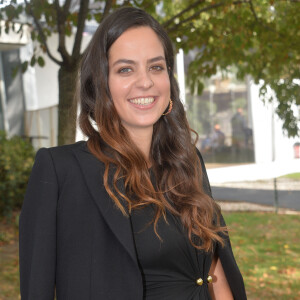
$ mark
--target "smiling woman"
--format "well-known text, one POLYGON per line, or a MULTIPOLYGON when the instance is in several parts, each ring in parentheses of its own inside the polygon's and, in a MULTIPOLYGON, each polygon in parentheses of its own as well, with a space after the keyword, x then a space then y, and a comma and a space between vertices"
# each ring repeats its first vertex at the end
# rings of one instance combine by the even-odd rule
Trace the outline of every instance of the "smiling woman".
POLYGON ((97 30, 84 54, 80 70, 78 95, 81 105, 79 123, 89 141, 76 144, 40 150, 37 154, 20 217, 20 275, 22 300, 49 300, 54 298, 55 290, 57 299, 123 300, 173 300, 246 299, 243 281, 232 252, 224 221, 219 208, 212 198, 206 171, 201 155, 195 146, 179 95, 178 85, 174 77, 174 55, 171 41, 159 23, 143 10, 129 7, 117 10, 105 19, 97 30))
POLYGON ((162 44, 155 32, 150 27, 144 26, 128 29, 113 43, 109 51, 109 73, 108 82, 109 88, 114 105, 121 120, 122 125, 125 127, 133 141, 143 146, 142 152, 149 160, 149 151, 152 138, 153 126, 160 118, 168 106, 170 99, 170 81, 163 48, 162 44), (144 143, 138 143, 142 139, 144 143))

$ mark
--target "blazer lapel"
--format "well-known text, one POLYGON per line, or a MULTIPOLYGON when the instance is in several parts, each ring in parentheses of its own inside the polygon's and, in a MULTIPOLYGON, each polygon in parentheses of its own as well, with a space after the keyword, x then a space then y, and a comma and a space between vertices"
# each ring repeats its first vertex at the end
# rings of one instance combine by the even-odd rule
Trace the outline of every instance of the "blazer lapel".
MULTIPOLYGON (((90 153, 85 142, 80 148, 72 149, 78 161, 84 176, 86 184, 88 187, 95 202, 108 225, 117 238, 128 252, 137 265, 137 260, 135 251, 134 242, 130 219, 122 214, 122 213, 115 205, 113 201, 109 196, 106 191, 103 184, 104 164, 101 162, 90 153)), ((124 186, 119 186, 120 190, 124 193, 124 186)))

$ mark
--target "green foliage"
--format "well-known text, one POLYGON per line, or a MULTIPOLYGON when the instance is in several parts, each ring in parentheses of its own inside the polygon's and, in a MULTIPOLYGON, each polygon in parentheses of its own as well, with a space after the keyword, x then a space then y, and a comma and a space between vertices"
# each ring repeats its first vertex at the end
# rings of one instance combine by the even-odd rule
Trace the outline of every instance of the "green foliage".
MULTIPOLYGON (((46 54, 57 64, 72 70, 77 66, 81 56, 79 52, 84 25, 86 20, 94 20, 100 23, 106 13, 124 5, 139 7, 145 10, 160 21, 173 41, 176 49, 182 48, 186 53, 192 49, 198 49, 198 53, 189 67, 188 76, 188 82, 193 92, 201 93, 203 89, 203 81, 220 71, 227 72, 234 69, 238 79, 243 79, 249 74, 256 83, 263 82, 260 95, 262 101, 275 101, 268 93, 264 93, 266 85, 272 89, 279 103, 275 111, 283 121, 283 129, 291 136, 300 135, 299 120, 293 110, 293 106, 300 107, 300 0, 279 1, 269 0, 224 0, 220 1, 208 0, 128 0, 124 1, 106 0, 97 0, 89 7, 90 1, 80 1, 77 6, 71 5, 72 1, 27 0, 19 4, 15 0, 8 1, 0 0, 0 4, 6 4, 0 11, 0 19, 5 21, 0 31, 14 30, 14 25, 23 13, 27 15, 29 23, 32 28, 31 37, 39 46, 35 47, 33 55, 29 63, 33 67, 37 62, 40 67, 46 63, 40 58, 46 54), (48 38, 54 33, 59 34, 59 45, 56 55, 52 54, 48 46, 48 38), (66 37, 72 34, 78 38, 72 50, 68 51, 66 47, 66 37), (61 57, 59 61, 57 54, 61 57)), ((27 69, 28 63, 22 65, 22 71, 27 69)))
POLYGON ((41 56, 39 56, 37 60, 39 66, 43 67, 45 64, 44 58, 41 56))
MULTIPOLYGON (((265 0, 257 1, 203 1, 187 13, 181 15, 171 24, 167 24, 167 30, 174 40, 181 36, 181 42, 175 44, 187 51, 192 48, 198 48, 198 53, 189 67, 189 84, 192 91, 197 91, 200 81, 213 75, 218 71, 229 71, 233 69, 237 70, 237 77, 242 80, 249 74, 256 83, 263 82, 260 96, 263 101, 275 101, 268 93, 264 93, 266 85, 271 88, 279 102, 275 112, 284 121, 283 128, 290 136, 299 135, 299 120, 293 110, 293 106, 300 107, 300 36, 299 32, 300 24, 300 1, 269 1, 265 0)), ((177 14, 183 7, 182 1, 177 1, 177 14)))
POLYGON ((34 150, 30 142, 19 137, 14 137, 10 139, 7 138, 4 132, 0 132, 0 216, 10 216, 13 210, 21 207, 29 176, 34 160, 34 150))

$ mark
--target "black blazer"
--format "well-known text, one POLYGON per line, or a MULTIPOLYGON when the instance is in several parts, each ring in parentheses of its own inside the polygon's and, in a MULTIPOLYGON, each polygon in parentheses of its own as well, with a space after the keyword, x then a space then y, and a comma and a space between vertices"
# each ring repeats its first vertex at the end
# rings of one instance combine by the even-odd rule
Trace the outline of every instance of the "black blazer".
MULTIPOLYGON (((72 145, 38 150, 31 174, 20 217, 20 274, 21 300, 54 300, 55 289, 57 300, 143 300, 143 283, 137 260, 134 244, 132 230, 129 218, 122 215, 121 211, 114 206, 103 185, 104 164, 98 160, 89 152, 85 142, 80 142, 72 145)), ((216 250, 220 258, 228 281, 234 296, 238 300, 246 299, 243 280, 234 259, 228 238, 225 249, 217 246, 216 250)), ((203 162, 201 158, 205 179, 207 192, 211 193, 203 162)))

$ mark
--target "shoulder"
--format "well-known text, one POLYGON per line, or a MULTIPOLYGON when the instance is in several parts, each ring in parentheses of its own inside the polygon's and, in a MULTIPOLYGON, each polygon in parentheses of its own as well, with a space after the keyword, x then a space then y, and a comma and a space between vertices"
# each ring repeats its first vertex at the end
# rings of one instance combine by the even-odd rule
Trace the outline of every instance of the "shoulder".
POLYGON ((67 174, 78 171, 78 160, 76 154, 79 153, 78 156, 84 159, 85 155, 91 156, 91 153, 89 152, 85 141, 81 141, 73 144, 54 147, 48 148, 42 148, 37 151, 35 161, 35 166, 40 166, 43 168, 54 168, 55 172, 59 178, 64 178, 67 174))
POLYGON ((85 141, 80 141, 73 144, 66 145, 53 147, 49 148, 42 148, 38 151, 45 149, 47 149, 51 154, 52 155, 66 157, 72 155, 73 151, 80 150, 87 150, 87 145, 85 141))
POLYGON ((86 143, 85 141, 81 141, 76 143, 68 145, 59 146, 47 148, 41 148, 37 151, 36 156, 36 160, 45 159, 47 157, 52 159, 54 163, 59 163, 64 165, 74 159, 74 150, 84 151, 84 150, 88 151, 87 148, 86 143))

